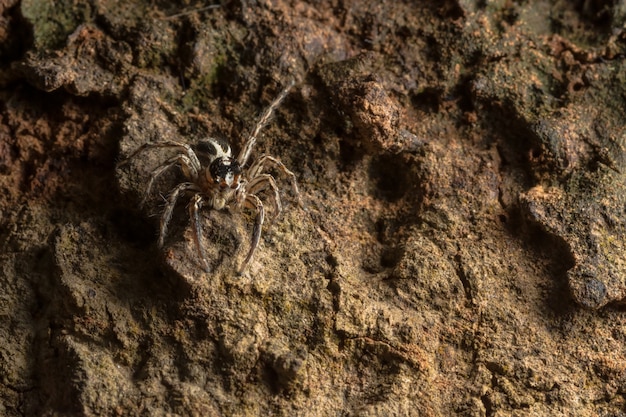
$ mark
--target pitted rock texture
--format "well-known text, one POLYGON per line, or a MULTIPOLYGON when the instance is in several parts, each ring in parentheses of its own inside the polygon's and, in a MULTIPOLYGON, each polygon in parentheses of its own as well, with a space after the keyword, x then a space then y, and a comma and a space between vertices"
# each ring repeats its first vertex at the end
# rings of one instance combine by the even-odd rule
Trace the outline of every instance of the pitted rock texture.
MULTIPOLYGON (((223 1, 218 6, 194 2, 10 0, 0 3, 0 266, 0 414, 4 415, 357 416, 571 416, 623 415, 626 330, 624 264, 625 10, 620 2, 572 2, 540 0, 521 2, 447 1, 441 2, 223 1), (176 155, 175 149, 153 148, 127 160, 141 145, 171 140, 192 144, 206 137, 223 137, 239 152, 264 109, 291 80, 296 83, 260 135, 251 159, 265 153, 275 156, 296 174, 304 207, 300 206, 285 175, 272 169, 285 211, 265 225, 256 255, 243 276, 235 273, 249 249, 254 211, 202 209, 200 222, 210 273, 202 270, 189 220, 188 195, 180 198, 162 249, 156 245, 165 197, 184 179, 176 165, 162 174, 141 206, 151 172, 176 155)), ((258 195, 271 208, 266 191, 258 195)))

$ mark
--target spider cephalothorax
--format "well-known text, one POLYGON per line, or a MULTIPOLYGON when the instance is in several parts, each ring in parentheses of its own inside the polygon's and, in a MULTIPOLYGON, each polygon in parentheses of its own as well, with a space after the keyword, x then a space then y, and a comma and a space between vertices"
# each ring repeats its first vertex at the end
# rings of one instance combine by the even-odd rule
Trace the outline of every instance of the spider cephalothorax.
POLYGON ((168 148, 177 150, 177 154, 163 162, 151 172, 142 205, 149 194, 156 178, 172 167, 179 166, 186 180, 175 187, 167 199, 160 223, 159 246, 163 246, 164 241, 175 205, 181 194, 191 194, 189 212, 192 223, 195 244, 205 271, 210 269, 201 241, 202 231, 200 223, 199 212, 203 206, 218 210, 229 207, 235 210, 250 209, 256 211, 251 246, 239 270, 241 274, 251 259, 258 245, 265 216, 265 208, 257 194, 263 191, 270 191, 274 217, 281 213, 282 207, 279 192, 275 179, 269 174, 262 171, 271 165, 290 177, 294 193, 302 206, 295 175, 277 159, 269 155, 262 155, 247 167, 247 163, 260 130, 267 124, 273 112, 286 96, 293 83, 291 83, 270 105, 264 112, 236 158, 232 156, 230 144, 223 138, 209 138, 198 141, 193 147, 183 142, 171 141, 144 144, 132 153, 126 160, 127 161, 147 149, 158 148, 168 148))
POLYGON ((221 157, 223 158, 218 158, 211 163, 208 169, 211 179, 222 189, 229 188, 235 190, 239 188, 241 184, 241 179, 242 169, 238 162, 233 158, 221 157))

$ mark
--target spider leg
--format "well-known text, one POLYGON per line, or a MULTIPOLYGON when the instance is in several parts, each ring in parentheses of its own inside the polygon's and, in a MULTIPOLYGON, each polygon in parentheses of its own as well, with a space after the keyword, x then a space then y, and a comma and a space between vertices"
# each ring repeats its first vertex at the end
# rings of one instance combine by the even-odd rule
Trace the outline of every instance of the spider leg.
POLYGON ((192 165, 198 173, 202 168, 202 167, 196 155, 191 146, 185 143, 169 140, 165 141, 152 143, 145 143, 138 148, 125 159, 118 164, 118 168, 129 163, 129 161, 144 151, 153 148, 170 148, 177 149, 189 158, 191 167, 192 165))
POLYGON ((176 203, 181 193, 182 192, 190 190, 196 191, 200 191, 198 187, 192 183, 186 182, 180 184, 173 190, 168 198, 161 218, 160 225, 160 233, 158 241, 158 246, 161 247, 163 246, 169 223, 176 203))
POLYGON ((246 208, 254 209, 258 212, 255 221, 250 249, 238 272, 239 275, 243 274, 246 267, 252 258, 260 240, 261 232, 264 219, 264 208, 262 202, 256 195, 248 194, 245 198, 244 204, 246 208))
POLYGON ((250 156, 253 147, 261 130, 267 125, 273 113, 287 95, 295 83, 293 79, 265 110, 262 114, 255 127, 238 156, 237 160, 241 166, 244 166, 250 156))
POLYGON ((151 172, 147 186, 140 204, 140 207, 144 205, 149 195, 155 180, 167 170, 177 164, 179 164, 185 176, 190 180, 194 180, 197 178, 198 172, 189 157, 183 154, 178 154, 157 167, 151 172))
POLYGON ((279 190, 274 179, 271 175, 267 174, 261 174, 256 176, 256 177, 249 181, 247 188, 248 188, 247 192, 251 194, 255 194, 268 188, 272 189, 273 195, 272 201, 273 209, 272 222, 279 216, 282 211, 282 205, 279 190))
POLYGON ((260 176, 262 171, 267 165, 272 164, 278 168, 286 175, 290 178, 291 183, 293 192, 298 200, 298 204, 303 208, 305 207, 300 194, 295 174, 286 167, 281 161, 274 157, 266 154, 263 154, 253 163, 248 171, 249 178, 255 179, 253 178, 260 176))
POLYGON ((202 244, 202 231, 200 223, 199 215, 199 211, 203 205, 203 201, 201 193, 196 193, 192 198, 189 207, 189 212, 192 223, 193 231, 194 243, 195 243, 199 258, 201 259, 205 272, 210 272, 210 268, 209 266, 204 248, 202 244))

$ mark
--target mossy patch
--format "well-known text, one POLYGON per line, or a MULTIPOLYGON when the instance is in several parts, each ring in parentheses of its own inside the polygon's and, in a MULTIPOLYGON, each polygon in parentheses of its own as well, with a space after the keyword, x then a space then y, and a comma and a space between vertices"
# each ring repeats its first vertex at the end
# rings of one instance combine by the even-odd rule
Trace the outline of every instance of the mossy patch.
POLYGON ((49 0, 24 0, 21 4, 21 13, 32 26, 34 47, 37 49, 56 49, 64 45, 67 37, 81 24, 91 20, 93 13, 93 9, 89 2, 64 0, 55 1, 49 0))

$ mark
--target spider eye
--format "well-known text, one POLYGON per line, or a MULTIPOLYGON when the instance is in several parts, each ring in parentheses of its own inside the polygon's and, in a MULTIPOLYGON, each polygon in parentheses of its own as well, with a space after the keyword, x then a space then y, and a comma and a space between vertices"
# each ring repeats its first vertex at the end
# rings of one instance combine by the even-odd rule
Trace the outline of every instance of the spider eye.
POLYGON ((227 157, 222 157, 214 160, 209 167, 209 171, 212 178, 215 183, 219 184, 220 188, 228 188, 237 189, 240 185, 241 167, 235 159, 227 157))

